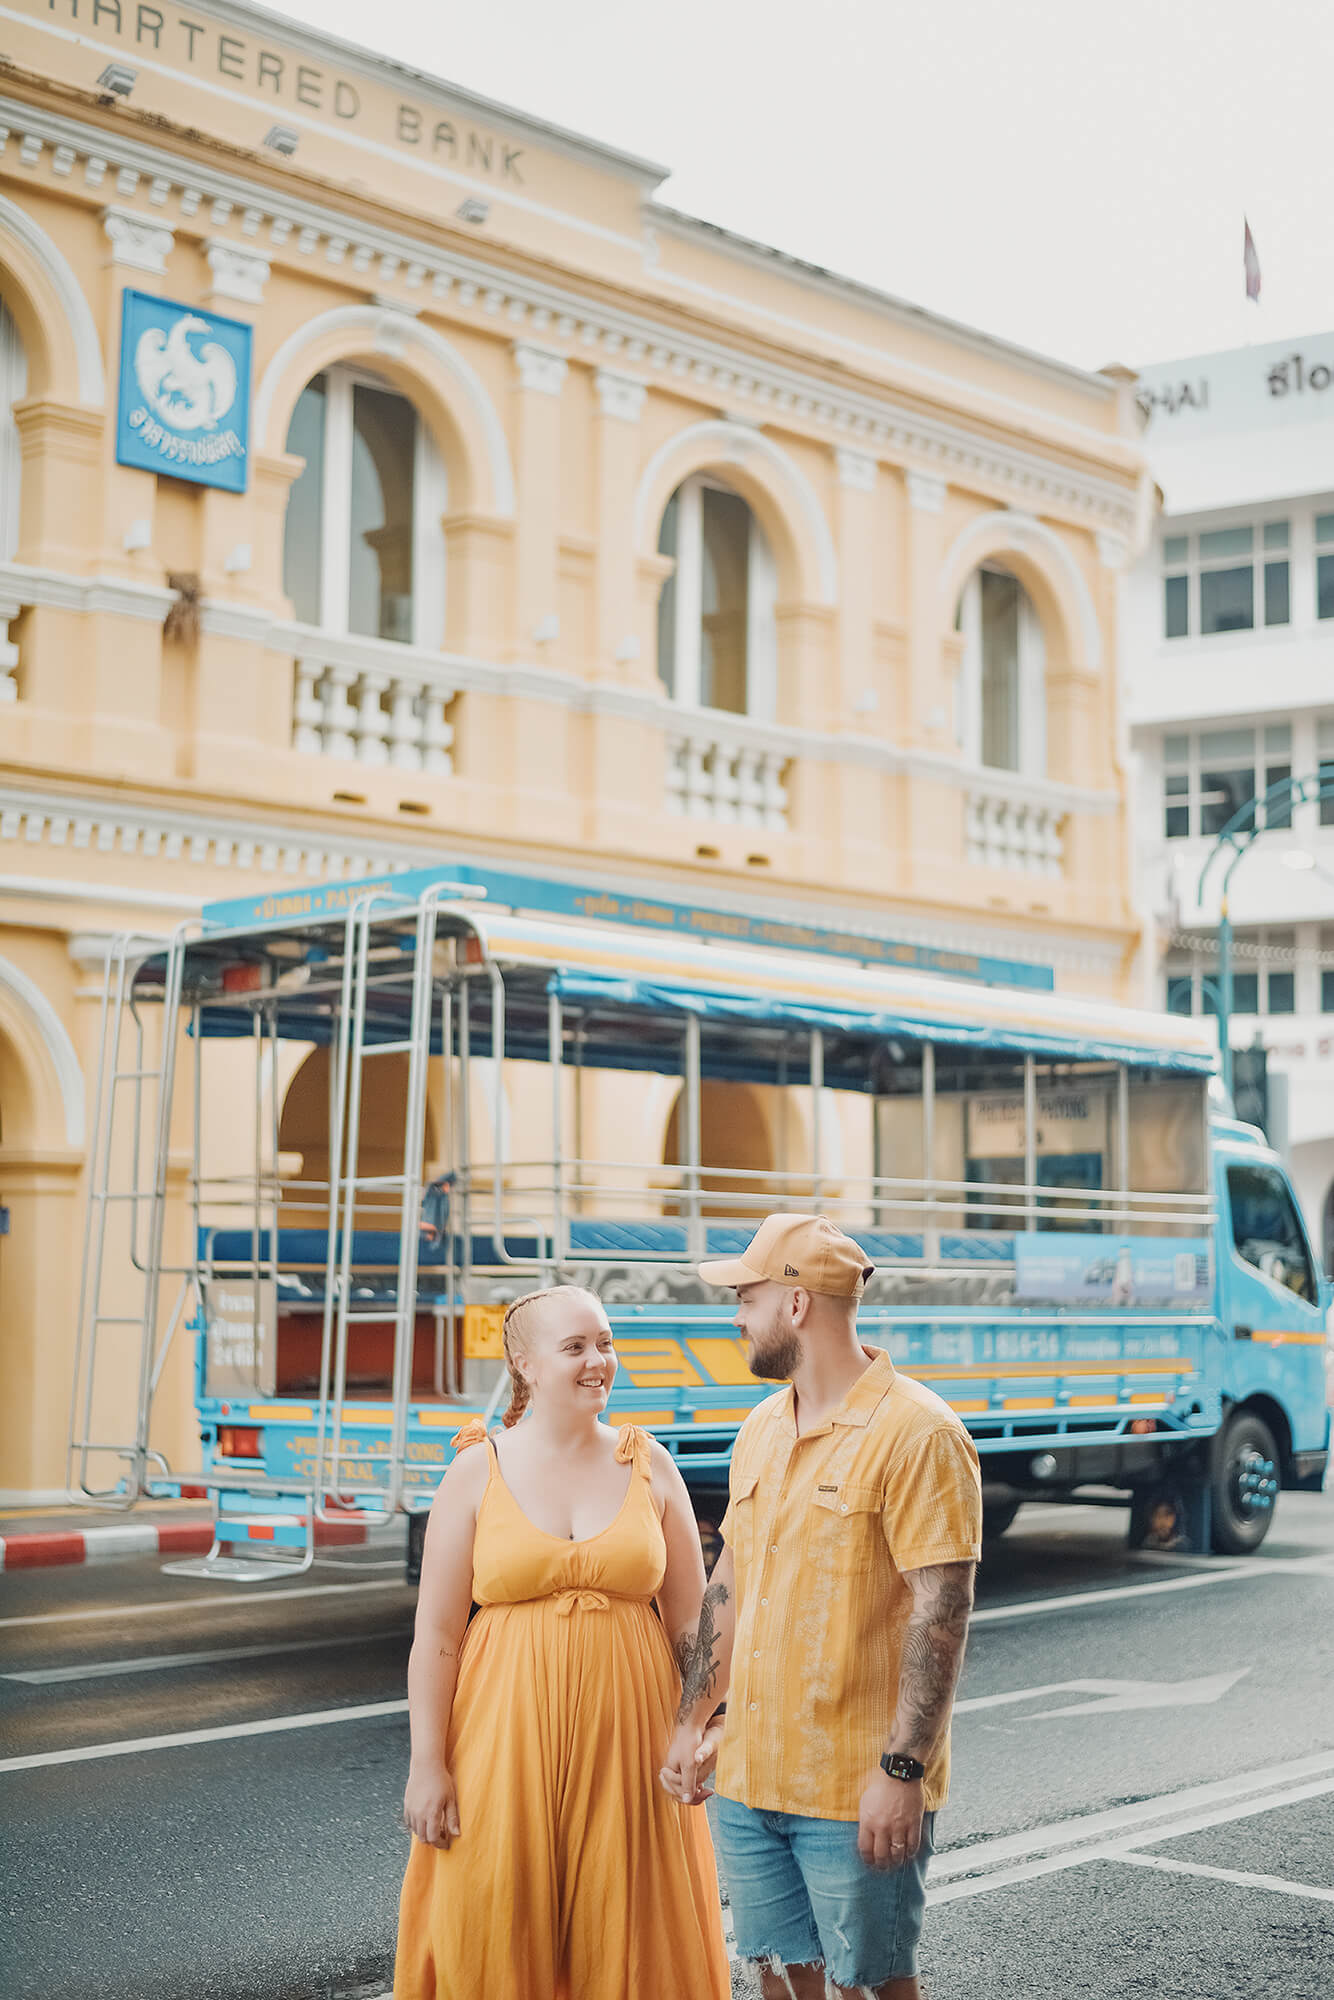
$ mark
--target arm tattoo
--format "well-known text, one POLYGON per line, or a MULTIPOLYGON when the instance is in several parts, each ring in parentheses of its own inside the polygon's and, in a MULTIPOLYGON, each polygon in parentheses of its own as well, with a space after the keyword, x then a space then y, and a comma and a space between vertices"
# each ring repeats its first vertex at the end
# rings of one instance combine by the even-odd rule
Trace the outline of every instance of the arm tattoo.
POLYGON ((703 1596, 697 1631, 692 1640, 688 1634, 678 1641, 677 1656, 681 1666, 682 1686, 677 1720, 684 1722, 699 1700, 712 1691, 718 1676, 719 1663, 715 1656, 719 1640, 715 1616, 716 1609, 728 1601, 729 1593, 725 1584, 715 1582, 708 1585, 703 1596))
POLYGON ((906 1630, 900 1666, 898 1696, 891 1742, 894 1748, 907 1750, 925 1761, 946 1729, 963 1655, 973 1596, 973 1563, 959 1562, 907 1573, 914 1601, 906 1630))

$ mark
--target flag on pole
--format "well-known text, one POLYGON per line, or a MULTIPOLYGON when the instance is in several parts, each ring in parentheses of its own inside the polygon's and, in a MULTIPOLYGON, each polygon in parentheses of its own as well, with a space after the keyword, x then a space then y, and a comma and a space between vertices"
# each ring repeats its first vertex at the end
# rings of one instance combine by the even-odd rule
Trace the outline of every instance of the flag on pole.
POLYGON ((1258 255, 1248 220, 1244 219, 1244 263, 1246 294, 1248 300, 1258 303, 1261 289, 1261 274, 1258 255))

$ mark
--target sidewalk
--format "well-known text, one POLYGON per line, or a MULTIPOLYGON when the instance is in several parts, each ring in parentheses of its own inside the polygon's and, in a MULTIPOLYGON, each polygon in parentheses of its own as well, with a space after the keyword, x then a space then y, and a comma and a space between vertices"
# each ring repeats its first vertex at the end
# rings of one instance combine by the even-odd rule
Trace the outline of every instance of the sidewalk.
MULTIPOLYGON (((17 1509, 0 1511, 0 1570, 74 1564, 136 1556, 208 1554, 214 1539, 211 1511, 197 1499, 142 1501, 132 1510, 71 1507, 64 1509, 17 1509)), ((362 1521, 316 1523, 316 1546, 350 1546, 367 1544, 372 1532, 362 1521)))

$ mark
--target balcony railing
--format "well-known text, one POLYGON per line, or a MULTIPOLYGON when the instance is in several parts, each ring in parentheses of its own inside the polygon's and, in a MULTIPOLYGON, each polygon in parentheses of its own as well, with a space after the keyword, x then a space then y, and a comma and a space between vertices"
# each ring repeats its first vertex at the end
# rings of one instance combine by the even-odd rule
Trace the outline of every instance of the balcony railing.
POLYGON ((12 621, 17 619, 23 607, 19 598, 5 590, 0 593, 0 707, 16 702, 19 697, 17 670, 19 663, 19 648, 9 638, 8 629, 12 621))
POLYGON ((1036 798, 1019 796, 1008 790, 974 787, 967 792, 965 806, 966 852, 969 862, 1049 877, 1061 876, 1064 863, 1064 812, 1036 798))
POLYGON ((787 753, 749 739, 753 732, 745 725, 730 727, 712 722, 667 729, 667 810, 676 815, 782 830, 788 826, 788 796, 785 780, 789 759, 787 753))
POLYGON ((398 659, 399 648, 378 644, 371 663, 363 655, 368 643, 330 639, 326 645, 311 637, 295 660, 292 743, 299 753, 445 775, 451 772, 454 731, 446 713, 458 690, 456 684, 432 662, 414 654, 398 659))

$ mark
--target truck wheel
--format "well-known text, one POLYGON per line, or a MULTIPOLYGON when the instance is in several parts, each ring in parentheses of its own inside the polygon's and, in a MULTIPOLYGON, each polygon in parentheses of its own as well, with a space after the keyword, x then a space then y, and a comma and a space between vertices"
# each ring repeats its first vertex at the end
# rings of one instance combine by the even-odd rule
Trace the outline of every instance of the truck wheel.
POLYGON ((982 1536, 984 1544, 998 1540, 1007 1532, 1019 1513, 1022 1502, 1018 1499, 984 1505, 982 1515, 982 1536))
POLYGON ((1212 1507, 1211 1545, 1216 1554, 1249 1555, 1260 1547, 1271 1524, 1279 1490, 1279 1453, 1271 1429, 1258 1415, 1244 1410, 1229 1421, 1221 1441, 1211 1489, 1212 1507))

